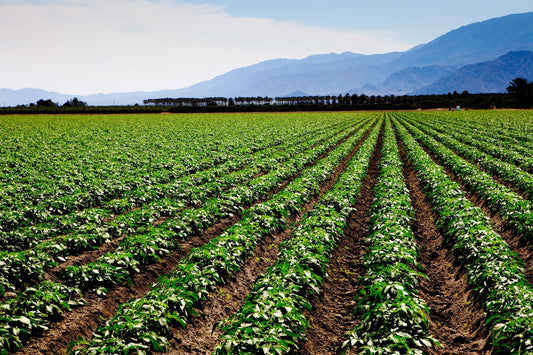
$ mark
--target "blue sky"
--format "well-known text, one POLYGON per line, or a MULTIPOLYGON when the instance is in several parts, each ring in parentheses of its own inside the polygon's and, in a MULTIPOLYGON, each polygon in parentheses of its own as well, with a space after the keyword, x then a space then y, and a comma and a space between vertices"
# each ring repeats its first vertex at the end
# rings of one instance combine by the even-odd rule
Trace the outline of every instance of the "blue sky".
POLYGON ((297 21, 305 25, 314 26, 320 26, 348 31, 372 30, 377 31, 384 30, 397 32, 410 41, 421 43, 429 41, 440 35, 453 29, 467 24, 509 14, 533 11, 533 2, 525 0, 512 1, 492 0, 406 0, 402 1, 382 0, 332 0, 328 1, 284 0, 256 1, 245 0, 209 1, 195 0, 187 2, 199 4, 208 3, 215 5, 222 5, 229 14, 235 16, 243 16, 264 17, 274 19, 278 21, 297 21))
POLYGON ((104 92, 145 91, 182 88, 237 68, 273 58, 301 58, 314 54, 346 51, 367 54, 406 50, 416 45, 427 42, 451 30, 470 23, 510 14, 533 11, 533 2, 529 0, 425 0, 351 0, 308 1, 300 0, 271 0, 267 1, 233 0, 0 0, 0 88, 18 89, 28 87, 79 95, 104 92))

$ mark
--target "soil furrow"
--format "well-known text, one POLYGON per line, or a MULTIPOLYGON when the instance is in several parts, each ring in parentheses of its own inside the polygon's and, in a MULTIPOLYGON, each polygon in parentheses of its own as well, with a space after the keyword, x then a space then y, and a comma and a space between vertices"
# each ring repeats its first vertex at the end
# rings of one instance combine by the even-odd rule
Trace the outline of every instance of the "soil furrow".
POLYGON ((374 198, 373 188, 376 183, 379 172, 378 165, 381 157, 382 129, 375 149, 371 158, 370 165, 357 202, 354 211, 349 218, 345 232, 332 254, 327 272, 328 277, 324 279, 320 296, 311 301, 313 311, 306 314, 309 324, 305 341, 299 344, 299 354, 331 354, 336 353, 339 346, 345 338, 345 333, 352 329, 357 321, 353 315, 356 303, 355 299, 359 290, 358 279, 363 275, 364 271, 362 260, 366 250, 364 240, 368 232, 369 220, 368 213, 374 198))
POLYGON ((419 254, 419 261, 429 279, 422 278, 420 286, 420 296, 427 304, 430 310, 430 332, 441 344, 444 348, 424 349, 430 354, 463 354, 472 355, 493 353, 490 348, 488 329, 484 325, 485 320, 483 306, 473 298, 472 291, 467 281, 466 269, 457 262, 451 251, 452 246, 446 243, 444 236, 435 228, 433 221, 438 218, 431 208, 413 169, 407 159, 403 148, 400 144, 401 157, 404 163, 404 174, 410 193, 412 205, 415 210, 415 218, 412 224, 412 230, 420 249, 419 254))

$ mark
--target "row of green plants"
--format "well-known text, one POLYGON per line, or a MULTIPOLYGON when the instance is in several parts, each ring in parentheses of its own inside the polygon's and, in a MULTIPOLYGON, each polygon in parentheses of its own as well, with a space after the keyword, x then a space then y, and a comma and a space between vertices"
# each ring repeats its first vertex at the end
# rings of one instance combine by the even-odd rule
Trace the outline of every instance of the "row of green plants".
POLYGON ((454 117, 445 115, 441 113, 426 113, 428 117, 431 117, 431 121, 438 122, 451 127, 454 132, 462 133, 464 132, 473 133, 475 138, 485 142, 492 143, 496 146, 518 152, 529 157, 529 152, 533 147, 533 142, 530 134, 533 115, 528 111, 511 111, 501 112, 478 111, 476 112, 463 112, 459 115, 454 117))
POLYGON ((361 288, 356 299, 358 304, 354 311, 362 321, 348 334, 348 339, 340 346, 343 352, 356 347, 359 354, 424 354, 424 348, 441 345, 429 332, 429 310, 424 300, 418 297, 419 279, 426 277, 418 260, 419 252, 411 227, 414 214, 408 189, 404 180, 403 165, 393 129, 388 118, 385 124, 378 179, 374 189, 375 197, 369 213, 370 217, 369 234, 364 241, 369 246, 362 262, 366 271, 359 281, 361 288))
MULTIPOLYGON (((179 247, 178 240, 200 233, 217 220, 240 212, 245 206, 249 205, 257 199, 265 196, 267 192, 314 160, 344 136, 348 136, 351 131, 341 132, 341 136, 335 136, 305 152, 296 155, 280 166, 276 159, 271 162, 273 168, 278 167, 267 174, 248 181, 244 186, 239 186, 227 192, 217 199, 208 200, 205 205, 197 209, 186 209, 179 217, 173 218, 150 229, 147 233, 133 235, 125 238, 118 249, 103 256, 94 263, 81 266, 74 266, 66 268, 60 278, 69 290, 95 291, 103 295, 107 292, 107 288, 121 282, 131 280, 132 275, 140 271, 140 266, 155 262, 162 256, 179 247)), ((27 316, 32 323, 43 322, 39 313, 34 317, 27 316)), ((9 316, 3 324, 3 328, 11 329, 9 316)), ((11 334, 14 339, 18 338, 16 334, 11 334)), ((17 342, 11 341, 11 345, 17 342)))
MULTIPOLYGON (((48 221, 56 216, 93 206, 98 206, 112 199, 124 197, 137 189, 171 181, 178 177, 196 172, 231 159, 235 155, 249 154, 269 144, 278 144, 296 134, 307 132, 307 127, 283 119, 284 129, 267 120, 259 122, 242 118, 233 122, 218 116, 215 128, 208 119, 175 117, 163 120, 158 117, 143 120, 144 126, 132 121, 130 117, 110 118, 94 118, 89 116, 80 121, 77 117, 32 120, 25 118, 14 118, 12 122, 3 122, 2 158, 0 162, 1 185, 0 224, 3 231, 48 221), (235 135, 236 125, 243 129, 239 135, 235 135)), ((309 126, 316 128, 321 126, 310 121, 309 126)))
POLYGON ((302 171, 299 177, 290 182, 286 187, 266 201, 255 205, 244 212, 241 220, 203 246, 192 250, 169 275, 163 278, 142 298, 134 299, 120 306, 117 314, 96 331, 91 340, 81 340, 73 345, 72 354, 148 352, 168 350, 171 325, 185 326, 194 313, 194 307, 219 285, 229 282, 240 269, 247 257, 251 256, 256 245, 263 236, 285 228, 287 214, 297 212, 312 196, 318 193, 320 186, 335 169, 343 157, 347 156, 354 148, 371 124, 370 122, 314 165, 302 171), (78 349, 78 345, 85 345, 83 349, 78 349))
MULTIPOLYGON (((170 200, 166 199, 155 201, 141 208, 119 216, 104 225, 98 224, 82 224, 77 232, 39 243, 32 249, 19 252, 6 252, 2 254, 0 278, 7 279, 9 283, 0 282, 0 290, 5 289, 15 290, 24 283, 36 278, 58 262, 62 262, 68 256, 96 247, 109 240, 112 236, 117 237, 125 233, 131 234, 150 226, 159 218, 172 216, 185 209, 187 199, 170 200)), ((207 192, 217 192, 235 184, 241 183, 260 172, 259 168, 254 167, 242 170, 218 178, 218 184, 208 184, 208 190, 203 185, 197 186, 181 179, 182 185, 176 193, 198 202, 204 201, 211 197, 207 192)))
MULTIPOLYGON (((138 154, 134 151, 130 152, 125 148, 114 154, 123 154, 115 159, 102 152, 108 160, 103 163, 99 157, 85 151, 88 147, 81 145, 87 142, 76 142, 80 149, 77 153, 85 158, 82 164, 75 166, 75 158, 65 161, 43 157, 39 153, 26 157, 14 155, 11 162, 5 162, 11 169, 11 176, 18 176, 18 181, 11 182, 7 176, 2 180, 10 184, 2 204, 0 219, 5 230, 38 223, 50 223, 57 216, 94 206, 98 206, 111 199, 123 197, 127 193, 131 193, 141 187, 169 181, 188 172, 211 166, 213 161, 230 159, 232 154, 215 150, 206 153, 202 147, 195 152, 189 147, 189 151, 182 150, 177 152, 194 159, 168 161, 166 169, 157 169, 158 164, 155 158, 147 157, 140 164, 134 160, 128 161, 128 154, 138 154), (49 176, 52 162, 56 164, 54 176, 49 176), (37 159, 39 159, 39 168, 34 168, 37 159), (13 163, 20 165, 12 167, 13 163), (50 190, 54 185, 54 191, 50 190)), ((64 147, 58 138, 54 143, 54 151, 64 147)), ((89 143, 89 147, 101 152, 103 147, 95 146, 89 143)), ((119 139, 110 136, 110 140, 116 139, 116 144, 125 144, 119 139)), ((38 146, 34 149, 41 149, 53 156, 54 154, 38 146)), ((68 149, 62 149, 63 154, 70 155, 68 149)))
MULTIPOLYGON (((71 189, 64 189, 58 183, 54 191, 73 201, 67 203, 68 207, 62 202, 58 202, 61 206, 58 211, 52 206, 56 203, 52 197, 45 199, 46 193, 36 188, 40 187, 36 181, 32 181, 35 190, 43 201, 38 203, 34 201, 27 201, 24 194, 19 191, 11 197, 17 202, 16 208, 6 210, 6 220, 2 223, 4 231, 11 226, 20 226, 42 222, 46 225, 51 224, 53 228, 57 228, 55 221, 59 215, 63 214, 67 211, 83 208, 89 205, 102 205, 110 200, 101 198, 103 193, 110 197, 120 197, 134 200, 144 195, 146 189, 156 185, 174 180, 178 177, 196 172, 230 160, 238 156, 247 155, 269 146, 278 144, 291 136, 286 132, 278 132, 273 129, 272 136, 265 136, 259 140, 260 144, 256 143, 247 148, 242 141, 239 146, 230 140, 220 142, 215 146, 211 144, 205 144, 198 148, 187 148, 190 150, 195 149, 194 152, 175 151, 180 156, 179 160, 175 158, 169 160, 164 167, 159 167, 155 160, 149 163, 153 173, 143 169, 142 174, 137 177, 138 167, 128 168, 128 164, 116 169, 126 174, 120 182, 122 191, 118 193, 113 192, 114 188, 108 188, 105 181, 100 184, 90 173, 80 176, 80 183, 85 184, 89 183, 95 185, 98 190, 93 194, 86 191, 78 184, 71 189), (76 203, 92 196, 98 199, 94 204, 75 205, 76 203), (132 177, 135 181, 135 186, 127 182, 132 177), (79 199, 79 194, 84 194, 83 199, 79 199), (213 148, 207 153, 203 150, 213 148), (163 171, 166 177, 160 176, 163 171)), ((68 222, 61 219, 56 223, 62 226, 69 226, 68 222)), ((10 203, 4 200, 2 205, 5 209, 10 203)), ((11 172, 12 176, 20 176, 25 174, 11 172)), ((16 184, 11 183, 8 188, 13 189, 16 184)), ((78 171, 73 169, 66 174, 78 171)), ((92 166, 94 162, 86 161, 92 166)), ((123 156, 128 152, 122 151, 123 156)), ((205 135, 211 139, 210 135, 205 135)), ((77 172, 81 174, 85 172, 77 172)))
MULTIPOLYGON (((425 132, 449 148, 453 150, 463 157, 477 164, 487 171, 513 186, 528 196, 533 196, 533 175, 523 170, 513 163, 509 163, 501 160, 491 155, 493 150, 500 152, 506 151, 505 150, 492 144, 485 144, 495 149, 484 149, 479 147, 480 143, 472 145, 460 142, 466 140, 472 142, 474 134, 462 135, 471 139, 465 139, 461 138, 461 141, 455 139, 446 132, 446 127, 435 129, 435 126, 427 123, 422 124, 420 121, 409 120, 409 122, 425 132), (490 152, 488 154, 483 152, 483 150, 490 152)), ((533 157, 523 157, 522 162, 526 163, 530 160, 533 168, 533 157)))
MULTIPOLYGON (((125 234, 134 235, 125 239, 123 243, 127 244, 129 240, 136 237, 134 233, 142 233, 144 229, 149 228, 159 217, 177 217, 187 204, 180 200, 172 200, 164 199, 149 204, 147 208, 139 209, 120 216, 103 226, 95 226, 91 228, 85 224, 82 233, 68 235, 42 243, 33 249, 21 252, 3 253, 0 263, 0 292, 7 290, 16 290, 29 281, 37 279, 48 269, 59 262, 63 262, 67 256, 97 247, 111 238, 125 234)), ((243 183, 260 172, 273 170, 281 163, 306 149, 309 144, 313 145, 324 141, 329 134, 326 132, 306 142, 296 145, 269 157, 265 160, 257 159, 258 165, 252 164, 249 168, 237 171, 218 178, 217 182, 207 184, 209 188, 194 186, 193 182, 185 180, 182 189, 178 192, 188 200, 203 202, 225 190, 243 183)), ((198 208, 185 210, 181 213, 180 220, 168 220, 164 225, 160 225, 159 229, 164 228, 169 224, 174 223, 172 228, 176 230, 181 229, 189 234, 179 236, 186 237, 199 230, 193 225, 207 216, 215 219, 218 209, 216 201, 211 201, 212 206, 202 206, 198 208)), ((329 139, 327 144, 331 145, 349 133, 349 131, 341 131, 340 135, 329 139)), ((72 267, 72 273, 87 274, 78 270, 85 266, 72 267)), ((313 156, 321 153, 327 147, 321 144, 313 156)), ((100 277, 98 269, 92 277, 100 277)), ((231 202, 236 197, 226 196, 231 202)), ((157 232, 151 233, 157 238, 157 232)), ((242 194, 242 190, 236 192, 242 194)), ((115 260, 112 258, 107 261, 115 260)))
POLYGON ((119 283, 137 273, 139 266, 154 263, 161 255, 157 253, 146 253, 144 249, 140 249, 138 243, 129 242, 138 238, 142 238, 142 244, 148 245, 153 240, 161 240, 161 230, 170 230, 176 238, 182 240, 201 233, 218 221, 242 212, 246 206, 250 206, 256 201, 267 197, 268 192, 280 185, 284 181, 289 179, 307 165, 311 163, 344 136, 348 135, 351 131, 344 131, 341 137, 336 136, 302 153, 294 155, 280 166, 278 161, 274 162, 267 174, 255 178, 238 185, 219 195, 206 201, 199 207, 185 210, 177 216, 158 225, 145 234, 139 235, 135 234, 125 238, 117 249, 102 256, 95 262, 80 266, 70 266, 65 269, 61 277, 65 283, 86 290, 101 293, 107 292, 106 288, 114 284, 119 283))
MULTIPOLYGON (((35 248, 19 252, 4 252, 0 261, 0 294, 4 290, 14 290, 22 286, 26 282, 36 279, 48 269, 58 262, 63 262, 68 256, 97 247, 111 238, 126 234, 138 233, 151 226, 158 218, 175 216, 192 203, 202 203, 228 189, 243 183, 262 171, 267 172, 275 168, 286 160, 303 151, 309 146, 322 142, 331 134, 326 132, 299 144, 284 146, 285 150, 279 152, 268 150, 269 156, 256 154, 252 155, 254 159, 248 167, 222 176, 211 176, 205 173, 200 176, 194 175, 178 181, 172 186, 176 186, 172 200, 168 198, 157 200, 141 208, 119 216, 106 224, 81 224, 78 232, 40 243, 35 248), (212 180, 213 182, 197 186, 194 184, 212 180)), ((205 207, 198 212, 196 208, 183 211, 185 220, 195 220, 194 214, 213 216, 217 215, 205 207)), ((329 139, 329 145, 333 144, 339 139, 348 134, 348 131, 341 131, 340 135, 329 139)), ((238 167, 250 161, 246 157, 238 167)))
POLYGON ((434 155, 456 174, 460 177, 464 184, 474 191, 479 196, 487 201, 490 208, 504 219, 508 225, 525 238, 526 241, 531 242, 533 235, 533 206, 531 201, 524 199, 509 188, 496 182, 491 176, 474 165, 461 158, 451 150, 424 133, 412 125, 407 125, 410 132, 434 155))
MULTIPOLYGON (((273 159, 278 159, 280 152, 289 149, 293 150, 293 154, 299 151, 294 148, 303 147, 318 141, 314 138, 320 136, 325 138, 325 134, 339 132, 348 128, 348 122, 318 129, 293 138, 280 145, 276 145, 258 151, 252 154, 244 154, 235 156, 230 160, 210 168, 172 181, 168 183, 156 185, 147 185, 132 192, 129 197, 108 201, 98 208, 92 208, 57 217, 49 223, 22 228, 6 232, 0 231, 0 250, 9 251, 19 251, 37 246, 44 239, 50 239, 56 236, 77 233, 86 234, 88 229, 98 229, 106 221, 117 219, 117 223, 110 223, 116 226, 121 219, 128 219, 127 215, 116 217, 117 214, 124 214, 138 208, 142 208, 143 215, 145 210, 150 210, 150 203, 156 203, 161 199, 181 199, 188 206, 199 204, 202 200, 201 195, 207 195, 217 188, 212 184, 206 184, 223 176, 251 165, 258 169, 266 169, 267 163, 273 159)), ((256 173, 262 171, 257 169, 256 173)))
POLYGON ((520 167, 525 171, 533 174, 533 157, 530 156, 531 148, 526 148, 522 145, 510 144, 504 140, 476 132, 470 128, 466 132, 451 124, 447 124, 441 120, 438 121, 424 122, 440 132, 440 134, 450 134, 455 138, 462 142, 473 146, 488 154, 520 167))
POLYGON ((497 354, 524 354, 533 353, 533 289, 524 275, 523 263, 520 259, 494 230, 488 218, 482 211, 466 198, 459 185, 451 180, 442 167, 436 164, 402 125, 395 121, 395 126, 405 148, 408 157, 434 210, 438 215, 437 226, 453 246, 453 254, 467 267, 467 278, 474 291, 475 297, 479 298, 484 305, 487 313, 487 324, 490 328, 490 338, 497 354))
POLYGON ((333 251, 344 232, 348 217, 353 210, 369 166, 371 157, 376 145, 382 123, 381 119, 347 165, 346 169, 338 178, 332 189, 322 196, 309 213, 303 217, 301 223, 292 233, 291 238, 281 244, 275 264, 268 268, 266 272, 256 280, 241 309, 231 317, 223 321, 218 325, 224 332, 221 338, 222 342, 216 349, 215 354, 289 354, 298 352, 298 342, 304 339, 309 324, 305 312, 311 309, 310 300, 318 295, 333 251))
POLYGON ((533 127, 532 115, 531 111, 526 110, 514 111, 509 111, 463 111, 454 115, 445 115, 436 112, 432 115, 441 119, 445 118, 458 125, 462 125, 467 129, 472 129, 483 133, 488 136, 494 137, 508 143, 519 146, 529 147, 533 147, 533 136, 531 128, 533 127))

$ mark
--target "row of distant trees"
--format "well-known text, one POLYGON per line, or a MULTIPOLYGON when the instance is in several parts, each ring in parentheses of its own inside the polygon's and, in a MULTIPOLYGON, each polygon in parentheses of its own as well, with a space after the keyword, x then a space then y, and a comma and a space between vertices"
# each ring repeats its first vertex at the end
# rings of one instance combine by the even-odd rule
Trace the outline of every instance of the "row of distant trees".
MULTIPOLYGON (((420 96, 404 95, 399 96, 391 95, 362 95, 348 94, 343 95, 333 96, 329 95, 325 96, 307 96, 277 97, 273 98, 260 96, 254 97, 240 97, 230 98, 218 97, 196 98, 165 98, 149 99, 143 100, 143 105, 154 106, 162 106, 171 107, 175 106, 192 107, 219 106, 237 106, 260 105, 286 105, 290 106, 313 105, 364 105, 368 104, 372 105, 377 104, 412 104, 417 102, 417 98, 423 98, 432 95, 418 95, 420 96)), ((465 98, 470 94, 466 91, 460 94, 456 92, 445 95, 451 99, 458 98, 465 98)))
MULTIPOLYGON (((30 103, 29 107, 35 107, 33 106, 42 107, 54 107, 59 106, 58 104, 54 102, 50 99, 44 100, 45 99, 41 99, 34 103, 30 103)), ((77 98, 73 98, 73 99, 68 100, 61 106, 66 107, 84 107, 88 106, 86 102, 82 101, 77 98)))
MULTIPOLYGON (((265 105, 285 105, 292 106, 325 105, 357 106, 372 105, 410 106, 430 102, 430 105, 438 105, 437 101, 449 106, 459 99, 473 104, 477 109, 482 102, 486 104, 484 100, 480 100, 480 94, 471 95, 468 91, 459 92, 455 91, 446 95, 366 95, 348 94, 342 95, 278 97, 273 98, 267 97, 242 97, 230 98, 218 97, 196 98, 170 98, 148 99, 143 101, 144 105, 153 106, 180 107, 232 106, 265 105)), ((507 100, 506 104, 521 108, 527 108, 533 106, 533 83, 529 82, 523 78, 517 78, 512 81, 506 91, 516 100, 512 103, 507 100)), ((497 96, 502 94, 486 94, 485 99, 489 97, 495 101, 491 106, 501 105, 505 100, 497 96)))

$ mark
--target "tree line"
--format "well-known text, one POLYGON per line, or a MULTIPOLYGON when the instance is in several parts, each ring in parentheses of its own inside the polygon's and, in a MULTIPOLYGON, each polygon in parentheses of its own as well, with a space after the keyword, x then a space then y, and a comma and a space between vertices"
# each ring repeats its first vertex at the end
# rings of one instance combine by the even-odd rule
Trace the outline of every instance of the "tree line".
MULTIPOLYGON (((58 104, 54 102, 50 99, 44 100, 45 99, 40 99, 35 103, 31 103, 30 102, 29 107, 54 107, 59 106, 58 104)), ((77 98, 73 98, 73 99, 68 100, 61 106, 64 107, 84 107, 88 106, 86 102, 82 101, 77 98)))
POLYGON ((505 107, 528 108, 533 106, 533 83, 529 82, 523 78, 517 78, 511 81, 506 94, 471 94, 467 91, 444 94, 424 95, 375 95, 355 94, 315 96, 263 97, 243 97, 229 98, 219 97, 197 98, 174 98, 148 99, 143 101, 144 105, 152 106, 183 107, 194 107, 223 106, 227 107, 240 106, 261 106, 268 105, 296 107, 300 108, 304 106, 353 106, 359 109, 385 108, 396 109, 423 109, 460 106, 478 109, 480 108, 505 107))

